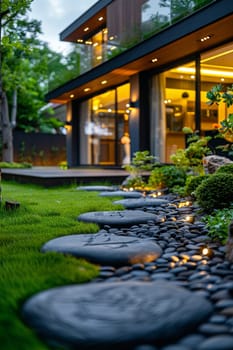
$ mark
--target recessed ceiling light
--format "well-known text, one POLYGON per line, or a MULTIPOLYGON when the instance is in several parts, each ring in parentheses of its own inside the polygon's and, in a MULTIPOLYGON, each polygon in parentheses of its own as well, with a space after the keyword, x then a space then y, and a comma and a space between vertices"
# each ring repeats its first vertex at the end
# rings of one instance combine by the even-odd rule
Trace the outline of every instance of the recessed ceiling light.
POLYGON ((85 27, 84 29, 84 33, 85 32, 89 31, 90 28, 89 27, 85 27))
POLYGON ((107 80, 104 80, 102 81, 101 82, 102 85, 107 84, 107 80))
POLYGON ((87 92, 91 90, 90 88, 86 88, 85 87, 84 92, 87 92))
POLYGON ((203 37, 200 39, 200 42, 204 42, 210 39, 211 39, 212 35, 207 35, 203 37))
POLYGON ((159 60, 156 58, 154 58, 150 61, 153 63, 157 62, 159 60))
POLYGON ((98 21, 103 21, 104 17, 102 16, 98 18, 98 21))
POLYGON ((70 97, 72 99, 73 99, 75 95, 74 94, 70 94, 69 98, 70 97))
POLYGON ((83 39, 77 39, 78 44, 79 43, 83 43, 83 39))

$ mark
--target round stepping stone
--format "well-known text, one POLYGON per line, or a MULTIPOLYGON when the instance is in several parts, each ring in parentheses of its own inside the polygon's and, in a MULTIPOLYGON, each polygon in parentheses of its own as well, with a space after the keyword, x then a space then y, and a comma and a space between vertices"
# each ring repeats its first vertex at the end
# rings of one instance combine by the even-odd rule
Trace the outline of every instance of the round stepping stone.
POLYGON ((154 214, 138 210, 123 210, 121 211, 104 211, 90 212, 84 213, 79 215, 78 218, 79 221, 90 222, 95 223, 100 225, 120 226, 125 227, 123 226, 128 226, 136 224, 145 223, 150 220, 158 221, 158 217, 154 214))
POLYGON ((102 186, 95 185, 97 186, 81 186, 77 187, 77 190, 92 191, 111 191, 111 192, 115 190, 116 190, 116 188, 112 186, 106 186, 100 185, 102 186))
POLYGON ((109 191, 101 192, 100 191, 99 196, 108 197, 114 197, 118 196, 126 198, 138 198, 142 197, 142 193, 135 191, 123 191, 117 190, 119 191, 109 191))
POLYGON ((159 257, 162 253, 161 249, 152 239, 142 239, 135 237, 117 236, 119 235, 100 232, 99 233, 91 234, 69 235, 51 240, 42 247, 42 252, 53 251, 60 252, 73 255, 80 258, 84 258, 94 263, 102 265, 119 266, 139 263, 150 262, 159 257))
POLYGON ((114 200, 114 204, 120 204, 124 206, 126 208, 135 208, 151 206, 158 206, 170 203, 166 200, 162 199, 159 199, 143 197, 142 198, 132 199, 126 199, 115 201, 114 200))
POLYGON ((212 306, 206 299, 177 286, 169 281, 147 282, 115 282, 97 283, 60 287, 39 293, 28 300, 23 307, 23 319, 30 326, 43 338, 49 343, 58 346, 79 349, 121 349, 127 346, 146 342, 168 342, 191 331, 212 313, 212 306))

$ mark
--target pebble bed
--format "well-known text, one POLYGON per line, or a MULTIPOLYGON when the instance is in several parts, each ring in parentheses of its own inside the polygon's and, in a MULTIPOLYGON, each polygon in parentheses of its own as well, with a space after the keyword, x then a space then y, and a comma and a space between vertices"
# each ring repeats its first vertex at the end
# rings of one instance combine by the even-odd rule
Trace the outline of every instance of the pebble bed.
POLYGON ((195 333, 186 335, 175 343, 159 347, 155 345, 147 344, 137 346, 132 350, 233 350, 233 265, 225 259, 225 247, 218 243, 211 240, 205 225, 201 220, 199 208, 193 205, 179 208, 179 200, 173 195, 165 195, 160 197, 169 200, 169 205, 165 204, 155 207, 136 208, 158 215, 159 222, 150 221, 145 224, 134 225, 130 227, 115 228, 105 225, 101 231, 122 235, 155 239, 156 243, 162 248, 163 252, 160 258, 153 262, 120 267, 106 266, 100 267, 100 276, 90 283, 103 282, 113 282, 134 280, 139 281, 152 281, 161 280, 173 281, 178 285, 206 298, 213 304, 214 312, 209 319, 198 327, 195 333), (195 223, 189 222, 185 219, 187 215, 195 215, 195 223), (202 250, 207 247, 209 252, 206 256, 202 250))

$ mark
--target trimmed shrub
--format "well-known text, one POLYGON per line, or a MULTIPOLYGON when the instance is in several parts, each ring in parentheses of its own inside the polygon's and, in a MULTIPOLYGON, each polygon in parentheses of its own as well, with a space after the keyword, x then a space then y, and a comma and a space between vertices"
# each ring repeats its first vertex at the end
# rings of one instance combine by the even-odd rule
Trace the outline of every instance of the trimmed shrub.
POLYGON ((162 167, 157 167, 152 170, 150 176, 148 180, 148 184, 150 188, 167 188, 171 189, 176 186, 184 186, 185 184, 186 178, 187 176, 185 170, 181 168, 179 168, 175 166, 160 166, 162 167))
POLYGON ((233 201, 233 175, 229 175, 228 173, 221 173, 217 174, 211 175, 199 185, 195 192, 196 198, 198 203, 206 212, 210 212, 215 209, 219 209, 226 208, 230 207, 230 206, 233 201))
POLYGON ((194 193, 197 188, 204 180, 208 178, 209 175, 201 175, 199 176, 188 176, 186 182, 184 192, 185 190, 185 195, 190 196, 194 196, 195 198, 195 193, 194 193))
POLYGON ((221 173, 227 173, 233 175, 233 163, 228 163, 230 164, 226 164, 222 166, 217 169, 216 174, 221 173))

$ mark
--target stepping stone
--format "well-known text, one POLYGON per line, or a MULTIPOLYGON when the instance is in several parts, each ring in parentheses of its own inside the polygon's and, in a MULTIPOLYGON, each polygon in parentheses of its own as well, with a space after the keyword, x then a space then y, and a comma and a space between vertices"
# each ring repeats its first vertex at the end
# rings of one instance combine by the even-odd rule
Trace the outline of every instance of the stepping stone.
POLYGON ((147 223, 148 220, 158 221, 158 219, 157 215, 151 213, 147 213, 143 211, 137 210, 123 210, 121 211, 105 211, 89 212, 81 214, 78 216, 78 220, 81 221, 95 223, 100 225, 101 226, 107 225, 114 226, 129 226, 142 223, 147 223))
POLYGON ((114 204, 120 204, 124 206, 126 208, 135 208, 153 206, 159 206, 170 203, 169 202, 169 201, 163 199, 159 199, 144 197, 140 198, 134 199, 126 199, 115 201, 114 200, 114 204))
POLYGON ((110 234, 103 232, 92 234, 69 235, 51 240, 42 247, 42 252, 53 251, 73 255, 79 258, 84 258, 94 263, 102 265, 119 266, 140 263, 150 262, 159 257, 162 253, 161 249, 152 239, 142 239, 135 237, 120 236, 115 234, 110 234))
POLYGON ((99 193, 99 196, 108 197, 116 197, 133 198, 138 198, 142 197, 142 193, 135 191, 123 191, 117 190, 119 191, 112 191, 107 192, 107 191, 99 193))
POLYGON ((213 308, 208 300, 178 286, 171 282, 164 281, 150 282, 132 282, 111 282, 64 286, 44 291, 32 297, 24 304, 22 312, 24 321, 30 326, 47 342, 60 348, 79 349, 131 349, 130 346, 146 342, 167 343, 192 331, 213 312, 213 308))
POLYGON ((81 186, 77 187, 77 190, 92 191, 111 191, 111 192, 115 190, 116 190, 116 188, 112 186, 101 186, 103 185, 99 186, 98 185, 94 186, 81 186))

